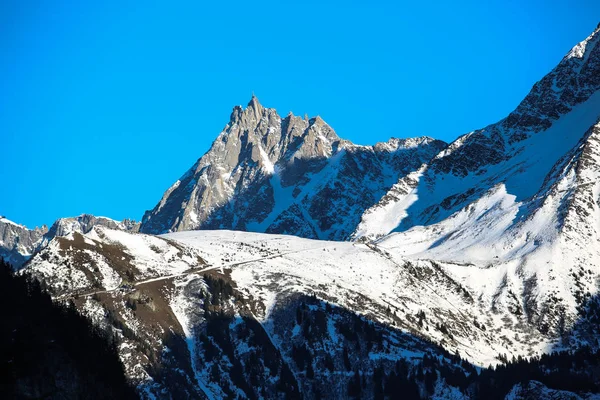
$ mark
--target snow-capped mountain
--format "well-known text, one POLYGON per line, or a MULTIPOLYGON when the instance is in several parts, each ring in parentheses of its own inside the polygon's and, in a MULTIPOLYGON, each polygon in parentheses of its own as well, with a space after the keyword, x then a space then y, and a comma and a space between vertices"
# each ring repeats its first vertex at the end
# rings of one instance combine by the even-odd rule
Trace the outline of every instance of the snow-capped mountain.
POLYGON ((0 257, 14 266, 19 267, 31 256, 41 240, 43 235, 47 233, 48 229, 44 226, 31 230, 24 226, 16 223, 4 217, 0 216, 0 257))
POLYGON ((597 124, 600 117, 600 45, 600 34, 597 28, 587 39, 574 47, 552 71, 536 84, 528 95, 508 117, 483 129, 466 134, 452 143, 425 166, 410 176, 402 177, 377 205, 366 211, 353 237, 379 238, 393 231, 405 231, 414 226, 428 226, 442 221, 484 195, 498 185, 504 185, 509 196, 515 197, 514 202, 532 202, 530 207, 522 208, 537 209, 539 201, 558 177, 551 174, 558 169, 567 167, 564 162, 577 163, 578 159, 569 159, 569 153, 587 144, 592 127, 597 124))
POLYGON ((229 122, 213 144, 210 150, 168 190, 155 208, 144 215, 140 231, 147 233, 162 233, 198 229, 229 229, 288 234, 309 238, 343 240, 354 230, 364 210, 373 205, 390 189, 393 183, 417 169, 445 147, 445 143, 426 137, 411 139, 395 139, 372 146, 359 146, 342 139, 318 116, 310 119, 289 115, 282 119, 274 109, 263 107, 254 95, 245 110, 239 106, 234 108, 229 122))
POLYGON ((90 232, 94 226, 103 226, 115 230, 131 231, 136 232, 139 230, 139 223, 129 219, 124 219, 123 221, 119 221, 106 217, 99 216, 97 217, 90 214, 83 214, 76 217, 61 218, 55 221, 48 231, 44 236, 43 240, 42 247, 55 237, 62 237, 71 235, 74 233, 79 233, 84 234, 90 232))
POLYGON ((389 251, 413 258, 449 261, 467 265, 455 266, 446 271, 476 292, 476 297, 492 310, 512 309, 517 316, 514 322, 534 323, 541 330, 562 329, 577 319, 589 296, 597 293, 600 274, 600 52, 600 33, 598 29, 570 51, 555 69, 538 83, 513 113, 498 123, 460 137, 414 175, 401 178, 379 203, 365 212, 353 237, 363 240, 378 239, 378 244, 389 251))
POLYGON ((246 109, 235 107, 229 122, 207 153, 168 190, 155 208, 144 215, 140 231, 154 234, 195 229, 233 229, 259 232, 292 234, 301 237, 335 240, 357 239, 370 240, 381 237, 393 231, 405 231, 414 226, 426 226, 442 221, 500 185, 506 185, 507 195, 514 195, 519 203, 540 197, 545 179, 569 149, 575 148, 598 119, 599 55, 597 30, 568 53, 558 66, 533 87, 530 93, 508 117, 497 123, 462 136, 450 145, 428 138, 393 140, 371 146, 358 146, 340 138, 320 117, 309 119, 289 115, 282 119, 274 109, 264 108, 254 96, 246 109))
MULTIPOLYGON (((586 343, 581 333, 566 329, 560 334, 541 330, 526 321, 516 321, 513 309, 490 310, 474 289, 462 283, 459 276, 449 274, 456 265, 428 260, 413 260, 388 252, 377 245, 304 239, 291 236, 229 231, 190 231, 157 236, 113 230, 98 225, 86 234, 57 237, 31 259, 24 271, 44 280, 57 299, 70 299, 98 325, 115 332, 119 337, 121 357, 128 375, 144 398, 211 398, 252 397, 346 398, 356 370, 368 377, 366 399, 378 373, 389 374, 400 364, 418 380, 418 367, 433 362, 442 374, 429 376, 429 382, 414 388, 424 396, 461 399, 471 397, 466 384, 450 378, 474 373, 473 365, 480 367, 503 362, 502 355, 530 357, 561 346, 575 348, 586 343)), ((535 384, 536 392, 545 391, 543 384, 535 384)), ((518 385, 512 391, 526 390, 518 385)))
MULTIPOLYGON (((560 350, 588 349, 598 361, 600 322, 600 48, 600 26, 587 39, 573 48, 554 70, 536 84, 516 110, 500 122, 461 137, 449 145, 427 138, 388 141, 374 146, 358 146, 340 139, 321 118, 279 117, 275 110, 262 107, 254 96, 246 109, 235 107, 229 123, 206 154, 167 191, 155 209, 146 213, 137 233, 137 225, 87 217, 57 221, 23 269, 46 282, 55 299, 72 301, 99 326, 117 333, 122 361, 141 395, 148 398, 359 398, 377 398, 385 390, 395 390, 411 398, 536 398, 593 398, 600 387, 596 365, 564 356, 557 366, 547 358, 539 362, 538 380, 583 371, 579 376, 590 385, 575 395, 570 386, 548 387, 534 380, 489 387, 477 380, 503 381, 483 367, 560 350)), ((530 371, 531 364, 517 371, 516 376, 530 371)))
POLYGON ((138 232, 140 224, 130 219, 126 219, 120 222, 106 217, 98 217, 88 214, 83 214, 76 217, 61 218, 55 221, 49 230, 45 225, 31 230, 22 225, 13 222, 3 217, 0 217, 0 257, 11 264, 14 268, 19 269, 30 257, 34 252, 45 247, 53 238, 72 235, 74 233, 87 233, 95 226, 104 226, 112 229, 138 232))

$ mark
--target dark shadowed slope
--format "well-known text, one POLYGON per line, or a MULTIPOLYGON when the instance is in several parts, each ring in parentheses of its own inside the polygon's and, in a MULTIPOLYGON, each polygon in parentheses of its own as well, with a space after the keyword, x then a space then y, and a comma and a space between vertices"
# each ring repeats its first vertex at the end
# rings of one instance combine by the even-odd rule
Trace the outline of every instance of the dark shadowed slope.
POLYGON ((127 383, 112 334, 93 325, 72 306, 53 303, 49 295, 43 290, 38 282, 24 275, 14 276, 11 266, 0 260, 0 298, 2 321, 0 325, 0 397, 7 399, 13 398, 26 399, 65 399, 136 398, 135 392, 127 383))

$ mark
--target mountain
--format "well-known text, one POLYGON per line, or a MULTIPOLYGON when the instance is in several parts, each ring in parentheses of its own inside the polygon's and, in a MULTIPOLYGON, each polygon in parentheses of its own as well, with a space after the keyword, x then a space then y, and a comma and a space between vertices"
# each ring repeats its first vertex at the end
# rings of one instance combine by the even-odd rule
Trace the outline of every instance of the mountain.
POLYGON ((206 154, 169 189, 154 209, 145 213, 139 230, 154 234, 195 229, 233 229, 259 232, 292 234, 301 237, 334 240, 373 240, 394 231, 405 231, 414 226, 430 226, 444 220, 501 185, 526 208, 525 202, 543 197, 542 186, 551 170, 558 165, 568 149, 574 149, 598 119, 598 30, 568 53, 555 69, 542 79, 508 117, 497 123, 465 135, 448 145, 430 138, 396 139, 370 146, 359 146, 342 139, 319 117, 308 119, 289 115, 282 119, 274 109, 264 108, 254 95, 246 109, 235 107, 229 122, 206 154))
POLYGON ((17 224, 3 217, 0 217, 0 257, 17 269, 21 268, 34 252, 46 246, 54 237, 61 236, 68 236, 74 233, 87 233, 95 226, 104 226, 114 229, 129 231, 139 231, 139 223, 129 219, 126 219, 120 222, 104 217, 98 217, 88 214, 83 214, 76 217, 61 218, 54 222, 50 229, 45 226, 31 230, 22 225, 17 224))
POLYGON ((88 214, 83 214, 76 217, 61 218, 55 221, 54 223, 44 236, 43 240, 42 247, 54 238, 58 236, 62 237, 71 235, 75 233, 85 234, 91 231, 94 226, 103 226, 111 229, 136 232, 139 230, 139 223, 129 219, 125 219, 119 222, 110 218, 100 216, 98 217, 88 214))
POLYGON ((357 225, 364 210, 375 204, 391 187, 394 182, 416 170, 447 145, 443 142, 426 137, 411 139, 394 139, 371 146, 359 146, 342 139, 318 116, 310 119, 289 115, 282 119, 274 109, 263 107, 254 95, 245 110, 239 106, 234 108, 228 123, 204 156, 173 185, 169 188, 154 209, 145 213, 140 228, 140 232, 158 234, 169 232, 199 229, 230 229, 260 232, 291 234, 305 238, 340 240, 347 239, 357 225))
POLYGON ((461 137, 449 145, 427 138, 388 141, 374 146, 357 146, 339 138, 320 118, 279 117, 274 109, 263 108, 254 96, 246 109, 235 107, 229 123, 206 154, 167 191, 155 209, 146 213, 140 226, 88 219, 65 220, 52 227, 20 273, 41 279, 57 301, 71 302, 96 325, 116 335, 125 372, 143 398, 479 398, 597 398, 600 390, 600 293, 600 25, 587 39, 575 46, 506 119, 461 137))
POLYGON ((19 267, 31 256, 41 240, 43 235, 47 233, 48 229, 44 226, 31 230, 22 225, 13 222, 0 215, 0 257, 14 266, 19 267))
MULTIPOLYGON (((581 154, 593 152, 595 137, 592 130, 600 117, 600 74, 600 35, 597 28, 589 37, 574 47, 552 71, 536 84, 528 95, 508 117, 495 124, 460 137, 437 155, 417 173, 401 178, 379 203, 366 211, 352 237, 374 239, 395 231, 406 231, 415 226, 431 226, 444 220, 502 185, 515 201, 523 204, 522 211, 538 209, 543 198, 547 198, 552 185, 575 164, 583 162, 581 154)), ((574 171, 579 176, 587 173, 574 171)))
POLYGON ((560 330, 577 320, 589 297, 597 292, 600 269, 600 54, 600 34, 597 28, 588 38, 573 48, 554 70, 537 83, 513 113, 498 123, 460 137, 415 174, 400 179, 378 204, 366 211, 352 237, 362 240, 375 240, 382 249, 416 259, 434 259, 458 264, 445 270, 463 284, 473 289, 475 296, 491 310, 512 309, 517 317, 512 323, 531 323, 541 330, 560 330))
MULTIPOLYGON (((393 398, 403 392, 403 398, 502 398, 512 392, 516 398, 527 398, 527 393, 550 393, 564 399, 574 395, 568 382, 579 379, 576 391, 596 391, 600 380, 589 376, 590 368, 600 365, 600 352, 583 352, 575 370, 563 370, 563 358, 535 358, 559 343, 572 343, 572 350, 586 343, 598 348, 596 342, 584 342, 582 331, 556 333, 539 331, 531 323, 505 324, 516 316, 509 310, 489 310, 474 291, 445 271, 452 265, 426 260, 417 261, 395 256, 373 245, 304 239, 290 236, 228 231, 190 231, 158 236, 112 230, 98 225, 86 234, 54 238, 48 246, 34 256, 23 271, 45 281, 56 300, 72 302, 97 325, 117 336, 126 374, 143 398, 319 398, 378 398, 372 394, 386 391, 393 398), (483 369, 478 378, 475 367, 508 363, 504 370, 483 369), (523 382, 524 369, 530 377, 548 384, 523 382), (524 365, 522 357, 534 357, 535 361, 524 365), (519 359, 510 365, 506 354, 519 359), (558 368, 557 376, 547 373, 558 368)), ((600 323, 586 318, 598 330, 600 323)))

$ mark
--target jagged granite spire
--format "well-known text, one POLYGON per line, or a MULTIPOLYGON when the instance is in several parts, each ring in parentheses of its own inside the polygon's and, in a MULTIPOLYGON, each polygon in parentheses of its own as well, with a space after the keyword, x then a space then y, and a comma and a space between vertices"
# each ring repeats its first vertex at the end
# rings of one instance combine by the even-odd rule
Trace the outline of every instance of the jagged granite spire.
POLYGON ((374 203, 400 176, 417 168, 436 154, 446 144, 427 138, 410 148, 398 147, 381 149, 377 147, 356 146, 340 138, 321 117, 305 118, 294 116, 291 112, 282 119, 274 109, 263 107, 254 94, 246 108, 234 107, 229 122, 203 157, 167 191, 157 206, 143 216, 141 232, 154 233, 195 229, 229 229, 287 233, 305 237, 331 239, 344 239, 351 233, 362 211, 374 203), (365 192, 364 187, 372 188, 365 192))
POLYGON ((45 225, 40 228, 30 229, 22 225, 13 222, 0 215, 0 257, 10 264, 16 269, 20 268, 25 262, 34 252, 43 235, 49 230, 45 225))

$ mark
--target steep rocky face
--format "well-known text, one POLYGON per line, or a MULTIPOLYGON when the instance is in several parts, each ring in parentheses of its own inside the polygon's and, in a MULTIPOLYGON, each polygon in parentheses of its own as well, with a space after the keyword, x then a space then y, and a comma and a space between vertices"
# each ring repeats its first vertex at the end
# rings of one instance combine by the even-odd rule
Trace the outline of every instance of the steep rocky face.
POLYGON ((443 142, 424 137, 404 140, 395 139, 372 146, 356 146, 342 139, 319 117, 308 119, 289 115, 282 119, 274 109, 264 108, 254 96, 246 109, 235 107, 228 124, 207 153, 167 191, 158 205, 144 215, 140 231, 147 233, 161 233, 197 229, 230 229, 292 234, 304 237, 341 240, 347 238, 357 224, 360 214, 379 199, 399 177, 411 172, 433 157, 445 146, 443 142))
POLYGON ((43 235, 47 233, 48 228, 45 226, 31 230, 21 225, 15 223, 3 217, 0 217, 0 257, 12 265, 16 268, 20 267, 32 254, 42 238, 43 235))

